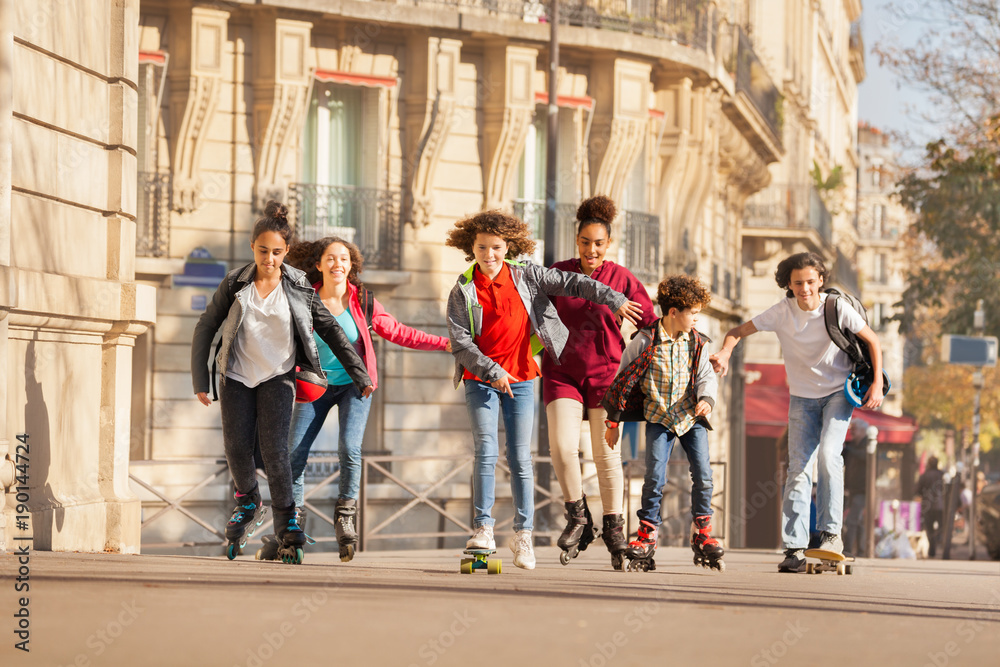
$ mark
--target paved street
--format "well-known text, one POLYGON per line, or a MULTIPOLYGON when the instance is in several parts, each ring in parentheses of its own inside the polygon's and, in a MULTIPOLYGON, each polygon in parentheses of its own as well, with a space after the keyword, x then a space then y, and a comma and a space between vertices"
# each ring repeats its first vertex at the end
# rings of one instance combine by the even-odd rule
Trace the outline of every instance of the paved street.
POLYGON ((299 567, 241 559, 38 552, 30 554, 30 655, 15 649, 20 593, 14 592, 18 567, 15 554, 0 554, 2 665, 402 665, 639 665, 662 664, 723 665, 996 665, 1000 649, 1000 564, 992 561, 860 561, 854 575, 778 575, 774 552, 744 551, 727 553, 724 575, 693 567, 687 549, 661 549, 655 573, 626 573, 610 571, 604 550, 592 549, 565 568, 558 564, 556 548, 541 548, 536 571, 515 569, 505 549, 502 575, 458 574, 459 550, 366 553, 344 565, 332 554, 310 554, 299 567))

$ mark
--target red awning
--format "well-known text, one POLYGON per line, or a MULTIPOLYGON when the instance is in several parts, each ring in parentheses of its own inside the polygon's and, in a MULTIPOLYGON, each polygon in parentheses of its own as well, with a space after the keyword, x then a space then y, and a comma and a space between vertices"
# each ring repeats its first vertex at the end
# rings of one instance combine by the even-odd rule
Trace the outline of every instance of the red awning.
MULTIPOLYGON (((779 438, 787 426, 789 394, 783 365, 769 364, 746 364, 745 410, 746 432, 748 437, 779 438)), ((898 417, 867 409, 855 409, 854 418, 864 420, 879 429, 878 439, 879 443, 907 444, 911 443, 918 428, 911 417, 898 417)))

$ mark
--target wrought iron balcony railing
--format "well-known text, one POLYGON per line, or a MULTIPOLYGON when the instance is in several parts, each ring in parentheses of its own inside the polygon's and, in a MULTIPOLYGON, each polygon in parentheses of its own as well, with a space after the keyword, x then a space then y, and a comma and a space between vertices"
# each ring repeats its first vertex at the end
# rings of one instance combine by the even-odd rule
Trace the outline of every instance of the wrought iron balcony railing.
POLYGON ((783 110, 783 98, 756 53, 748 36, 741 27, 736 26, 735 60, 732 67, 737 91, 745 94, 768 126, 780 146, 782 140, 783 110))
POLYGON ((289 209, 299 237, 306 240, 314 240, 327 236, 339 236, 357 245, 364 256, 365 266, 372 269, 395 270, 400 268, 401 252, 400 192, 350 186, 335 186, 301 183, 293 183, 289 188, 289 209))
MULTIPOLYGON (((560 24, 633 33, 664 39, 711 53, 715 51, 718 24, 715 6, 703 0, 560 0, 560 24)), ((413 4, 419 6, 435 5, 452 8, 464 14, 476 14, 495 15, 513 20, 543 23, 549 21, 551 1, 540 0, 395 0, 401 4, 413 4)))
MULTIPOLYGON (((556 203, 556 243, 553 256, 559 261, 576 256, 575 242, 576 232, 576 204, 556 203)), ((542 242, 544 238, 545 200, 515 199, 513 203, 513 211, 515 215, 525 222, 532 231, 533 238, 539 242, 539 250, 535 259, 541 264, 543 253, 542 242)))
POLYGON ((818 233, 825 243, 832 244, 832 217, 815 188, 807 184, 799 185, 773 185, 755 194, 745 207, 743 223, 745 227, 757 228, 812 229, 818 233))
POLYGON ((623 236, 625 250, 626 266, 642 283, 656 284, 659 280, 660 221, 658 216, 636 211, 625 211, 625 232, 623 236))
POLYGON ((138 172, 137 185, 137 208, 136 255, 140 257, 167 257, 169 252, 170 232, 171 177, 170 173, 138 172))

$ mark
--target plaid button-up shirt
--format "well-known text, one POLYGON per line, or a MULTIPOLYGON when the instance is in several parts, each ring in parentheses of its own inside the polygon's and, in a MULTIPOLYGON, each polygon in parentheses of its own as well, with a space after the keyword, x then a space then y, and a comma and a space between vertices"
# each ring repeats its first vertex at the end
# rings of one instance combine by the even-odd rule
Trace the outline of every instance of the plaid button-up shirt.
POLYGON ((659 423, 679 436, 687 432, 695 423, 695 409, 697 402, 689 390, 691 378, 694 351, 689 344, 689 336, 683 335, 676 339, 671 338, 665 330, 661 319, 659 326, 659 343, 656 348, 647 373, 643 381, 644 405, 644 416, 648 423, 659 423))

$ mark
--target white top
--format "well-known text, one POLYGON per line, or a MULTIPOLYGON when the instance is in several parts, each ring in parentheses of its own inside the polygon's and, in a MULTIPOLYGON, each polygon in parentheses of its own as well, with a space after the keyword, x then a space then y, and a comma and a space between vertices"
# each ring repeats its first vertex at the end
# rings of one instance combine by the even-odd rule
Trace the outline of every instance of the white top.
POLYGON ((295 348, 290 307, 281 282, 265 298, 261 298, 255 285, 251 284, 242 290, 243 318, 232 346, 226 376, 236 380, 251 388, 293 369, 295 360, 295 348))
MULTIPOLYGON (((842 389, 846 379, 854 369, 849 356, 835 345, 827 332, 824 319, 824 305, 828 295, 823 292, 820 296, 820 306, 814 311, 802 311, 793 297, 786 298, 752 319, 753 324, 758 331, 774 331, 778 337, 784 359, 790 392, 794 396, 811 399, 824 397, 842 389)), ((860 332, 866 325, 861 315, 851 307, 845 307, 843 299, 837 303, 838 325, 855 333, 860 332)))

